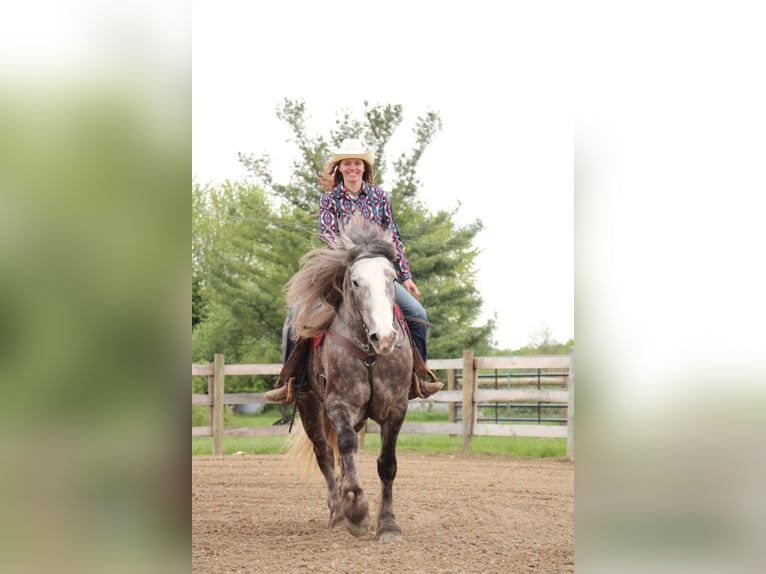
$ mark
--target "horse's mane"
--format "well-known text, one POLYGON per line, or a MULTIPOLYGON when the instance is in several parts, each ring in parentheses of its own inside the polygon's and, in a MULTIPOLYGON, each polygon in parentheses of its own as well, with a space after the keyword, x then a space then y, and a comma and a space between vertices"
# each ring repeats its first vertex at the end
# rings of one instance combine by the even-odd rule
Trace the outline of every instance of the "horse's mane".
POLYGON ((367 222, 360 216, 353 216, 345 226, 341 228, 339 239, 333 246, 312 249, 301 258, 299 269, 286 285, 286 302, 293 310, 290 335, 294 340, 316 336, 331 323, 339 306, 344 301, 346 272, 355 261, 361 258, 383 256, 393 263, 396 258, 396 251, 390 230, 386 230, 376 224, 367 222))

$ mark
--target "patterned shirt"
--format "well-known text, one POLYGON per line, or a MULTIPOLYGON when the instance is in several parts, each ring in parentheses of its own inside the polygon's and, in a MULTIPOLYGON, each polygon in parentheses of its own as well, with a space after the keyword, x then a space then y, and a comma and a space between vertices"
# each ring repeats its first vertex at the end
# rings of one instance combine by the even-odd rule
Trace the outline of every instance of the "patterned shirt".
POLYGON ((329 245, 334 244, 339 233, 339 219, 345 224, 353 214, 361 213, 366 220, 378 224, 385 229, 391 229, 397 255, 395 264, 400 281, 404 281, 412 277, 410 269, 405 254, 403 243, 393 216, 392 208, 387 194, 381 189, 364 182, 357 201, 352 197, 341 183, 333 189, 323 194, 320 200, 319 223, 319 235, 329 245))

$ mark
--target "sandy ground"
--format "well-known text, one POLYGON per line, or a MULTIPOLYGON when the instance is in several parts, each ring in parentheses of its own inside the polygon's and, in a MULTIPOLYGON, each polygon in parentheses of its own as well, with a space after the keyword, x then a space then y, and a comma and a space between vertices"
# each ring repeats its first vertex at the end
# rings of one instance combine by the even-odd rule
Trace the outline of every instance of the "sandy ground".
MULTIPOLYGON (((566 459, 518 459, 478 455, 425 455, 400 453, 394 492, 394 509, 404 540, 388 544, 376 542, 372 531, 366 537, 354 538, 342 525, 330 530, 325 485, 321 477, 309 482, 299 478, 285 455, 192 456, 192 571, 196 573, 401 573, 574 573, 574 464, 566 459)), ((376 470, 376 453, 362 452, 359 459, 360 478, 367 493, 374 519, 381 490, 376 470)))

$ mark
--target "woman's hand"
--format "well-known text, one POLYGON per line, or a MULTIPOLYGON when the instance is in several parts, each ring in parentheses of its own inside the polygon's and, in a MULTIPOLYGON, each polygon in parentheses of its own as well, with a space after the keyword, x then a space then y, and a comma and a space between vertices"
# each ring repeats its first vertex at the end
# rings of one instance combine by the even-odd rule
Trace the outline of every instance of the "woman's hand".
POLYGON ((408 280, 403 281, 403 285, 407 290, 411 294, 417 299, 421 298, 420 297, 420 292, 417 286, 411 278, 406 279, 408 280))

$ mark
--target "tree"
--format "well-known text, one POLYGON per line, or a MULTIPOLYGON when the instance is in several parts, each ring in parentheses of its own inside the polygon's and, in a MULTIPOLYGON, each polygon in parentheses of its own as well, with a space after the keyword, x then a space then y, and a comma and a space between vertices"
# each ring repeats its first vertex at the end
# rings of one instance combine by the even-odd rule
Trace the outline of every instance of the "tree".
MULTIPOLYGON (((407 249, 407 255, 423 297, 432 326, 429 335, 429 354, 432 358, 461 356, 464 349, 471 348, 480 353, 488 351, 493 343, 490 338, 495 327, 494 318, 481 325, 475 326, 483 301, 475 285, 475 259, 478 253, 471 243, 483 227, 479 219, 461 228, 452 221, 457 210, 431 213, 418 197, 417 166, 425 150, 442 128, 441 117, 433 111, 417 119, 413 132, 414 146, 392 162, 393 171, 389 177, 385 148, 402 121, 402 107, 398 105, 364 105, 364 120, 355 119, 348 111, 342 112, 328 138, 309 133, 305 102, 286 99, 277 111, 277 116, 289 125, 299 156, 292 164, 292 174, 287 184, 280 184, 273 181, 269 155, 258 157, 249 154, 239 153, 240 161, 261 187, 278 199, 281 210, 279 219, 282 229, 294 231, 291 247, 298 252, 305 252, 309 246, 319 244, 316 218, 321 190, 317 183, 317 176, 323 169, 333 147, 339 146, 343 139, 350 137, 360 138, 376 151, 375 174, 377 183, 389 192, 394 204, 396 218, 407 249), (312 232, 307 235, 305 230, 313 228, 312 232)), ((275 264, 279 259, 290 271, 295 269, 299 258, 292 253, 283 257, 273 253, 275 264)))
POLYGON ((540 355, 563 354, 568 354, 574 345, 574 339, 570 338, 567 342, 562 344, 553 338, 554 331, 550 325, 542 321, 532 332, 529 336, 529 341, 526 346, 513 352, 514 354, 521 355, 540 355))
POLYGON ((192 329, 203 321, 207 315, 207 301, 204 296, 203 289, 203 279, 197 275, 193 275, 192 280, 192 329))
MULTIPOLYGON (((197 313, 204 309, 206 317, 192 329, 193 361, 210 361, 215 353, 225 353, 228 362, 281 362, 281 332, 286 312, 282 288, 294 270, 283 265, 282 257, 299 258, 299 251, 290 249, 295 233, 283 228, 267 195, 262 188, 249 183, 225 181, 222 185, 193 186, 193 229, 192 256, 195 282, 199 299, 196 309, 197 313)), ((264 389, 273 379, 237 377, 228 385, 231 390, 250 389, 257 385, 264 389)))
POLYGON ((553 334, 554 330, 550 325, 542 321, 535 330, 530 334, 528 347, 538 347, 549 346, 554 343, 553 334))

